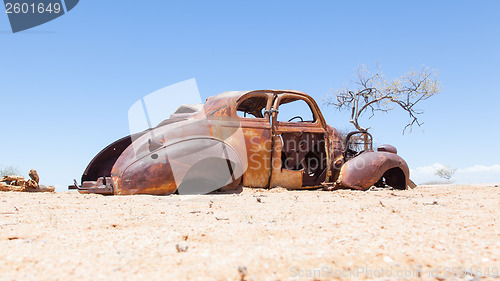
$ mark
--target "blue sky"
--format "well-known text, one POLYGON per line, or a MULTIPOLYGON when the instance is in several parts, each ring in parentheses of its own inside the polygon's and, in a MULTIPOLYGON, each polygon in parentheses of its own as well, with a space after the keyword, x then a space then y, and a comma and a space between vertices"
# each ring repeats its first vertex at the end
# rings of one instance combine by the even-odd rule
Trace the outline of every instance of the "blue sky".
MULTIPOLYGON (((408 117, 398 111, 369 121, 376 143, 389 143, 395 145, 411 167, 418 182, 436 179, 431 170, 436 165, 449 165, 458 169, 456 182, 500 182, 500 151, 497 108, 500 103, 500 91, 496 84, 500 77, 500 1, 153 1, 96 1, 82 0, 71 12, 51 22, 20 33, 12 34, 4 8, 0 10, 0 93, 1 115, 0 166, 15 165, 25 174, 33 167, 39 171, 42 183, 64 187, 80 177, 88 162, 106 145, 128 133, 127 111, 134 102, 157 89, 195 77, 203 98, 229 90, 278 89, 295 89, 308 93, 321 103, 321 99, 353 79, 354 70, 360 63, 373 67, 378 61, 387 77, 398 77, 414 66, 425 65, 438 70, 443 89, 441 94, 421 104, 420 109, 425 109, 423 131, 415 127, 413 134, 401 134, 408 117)), ((349 127, 347 115, 322 107, 327 123, 341 129, 349 127)))

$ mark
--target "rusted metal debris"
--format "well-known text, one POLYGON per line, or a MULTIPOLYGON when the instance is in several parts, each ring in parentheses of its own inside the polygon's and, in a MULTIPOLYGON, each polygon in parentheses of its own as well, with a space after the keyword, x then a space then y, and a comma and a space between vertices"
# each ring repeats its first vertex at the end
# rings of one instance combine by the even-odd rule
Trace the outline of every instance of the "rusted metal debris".
POLYGON ((39 185, 39 178, 38 174, 36 170, 32 169, 29 173, 30 179, 26 179, 21 176, 17 176, 13 175, 0 178, 0 191, 6 191, 27 192, 54 192, 55 188, 53 186, 49 186, 39 185))
POLYGON ((154 128, 116 141, 97 154, 87 167, 81 179, 81 184, 76 183, 69 189, 77 189, 82 193, 93 193, 123 195, 132 194, 152 194, 163 195, 175 193, 186 194, 236 190, 239 186, 265 188, 280 186, 289 189, 304 189, 325 188, 330 190, 342 188, 366 190, 373 186, 390 186, 397 189, 405 189, 412 183, 409 179, 409 168, 393 146, 383 144, 375 151, 372 147, 372 136, 365 132, 352 132, 344 140, 336 129, 328 125, 314 99, 300 91, 282 90, 259 90, 257 91, 227 92, 208 98, 205 104, 181 106, 167 119, 154 128), (298 102, 305 103, 311 112, 296 112, 297 116, 285 121, 280 119, 282 108, 298 102), (306 113, 313 117, 309 120, 303 120, 306 113))

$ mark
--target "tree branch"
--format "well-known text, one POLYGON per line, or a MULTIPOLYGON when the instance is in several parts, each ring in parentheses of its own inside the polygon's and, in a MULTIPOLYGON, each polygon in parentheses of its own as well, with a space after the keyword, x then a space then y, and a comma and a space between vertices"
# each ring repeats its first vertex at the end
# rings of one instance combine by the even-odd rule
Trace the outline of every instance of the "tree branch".
POLYGON ((423 114, 423 111, 415 108, 417 104, 439 93, 439 84, 437 80, 437 72, 431 71, 427 68, 422 67, 420 71, 413 70, 397 79, 387 81, 380 72, 377 64, 377 72, 371 75, 366 67, 362 65, 358 67, 356 72, 358 80, 354 84, 358 87, 354 90, 349 88, 340 91, 335 94, 335 98, 337 102, 332 102, 331 97, 327 104, 341 111, 345 109, 350 111, 351 115, 351 123, 360 131, 366 131, 370 128, 363 128, 359 122, 364 113, 369 109, 371 114, 367 119, 371 119, 377 111, 384 112, 388 112, 394 109, 388 105, 395 103, 409 114, 410 120, 403 130, 403 134, 409 128, 411 133, 413 125, 421 126, 424 123, 419 121, 418 115, 423 114))

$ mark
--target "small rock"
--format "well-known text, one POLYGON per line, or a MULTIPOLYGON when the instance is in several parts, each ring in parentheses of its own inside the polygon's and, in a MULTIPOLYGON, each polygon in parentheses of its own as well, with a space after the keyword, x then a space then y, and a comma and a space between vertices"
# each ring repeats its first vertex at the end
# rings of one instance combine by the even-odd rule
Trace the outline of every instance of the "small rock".
POLYGON ((241 280, 244 280, 246 275, 247 275, 247 270, 246 266, 238 266, 238 271, 241 277, 241 280))
POLYGON ((5 182, 10 182, 20 180, 24 180, 24 177, 20 176, 16 176, 13 175, 9 176, 4 176, 4 177, 0 179, 0 181, 5 182))
POLYGON ((384 259, 384 262, 388 263, 392 263, 395 261, 393 259, 388 256, 384 256, 383 261, 384 259))
POLYGON ((189 246, 185 245, 176 244, 177 253, 178 252, 186 252, 188 248, 188 247, 189 246))
POLYGON ((262 201, 260 197, 256 198, 256 199, 258 203, 262 203, 262 201))
POLYGON ((438 205, 438 201, 434 201, 432 203, 428 203, 426 202, 422 204, 424 205, 438 205))

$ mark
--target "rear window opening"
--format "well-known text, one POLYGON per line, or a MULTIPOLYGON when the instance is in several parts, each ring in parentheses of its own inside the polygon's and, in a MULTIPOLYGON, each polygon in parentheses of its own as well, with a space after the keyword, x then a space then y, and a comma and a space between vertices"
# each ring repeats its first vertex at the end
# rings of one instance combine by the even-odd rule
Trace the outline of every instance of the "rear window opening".
POLYGON ((267 103, 267 96, 253 96, 255 97, 251 97, 244 100, 238 105, 237 110, 237 114, 239 117, 248 118, 264 118, 264 113, 267 103))

